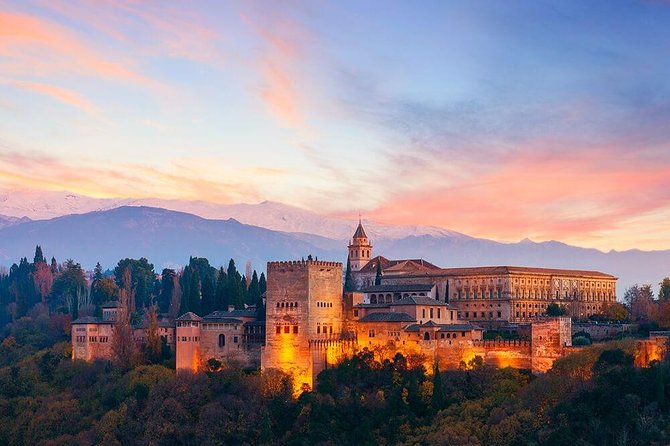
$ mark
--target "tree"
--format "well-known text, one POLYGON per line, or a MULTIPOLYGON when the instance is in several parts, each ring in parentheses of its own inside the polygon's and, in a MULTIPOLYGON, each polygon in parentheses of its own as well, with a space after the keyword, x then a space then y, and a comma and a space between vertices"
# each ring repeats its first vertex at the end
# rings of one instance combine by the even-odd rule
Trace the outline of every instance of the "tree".
POLYGON ((147 312, 148 325, 147 338, 147 348, 149 355, 150 362, 157 362, 161 357, 162 350, 161 339, 159 332, 158 321, 158 317, 155 305, 152 305, 147 312))
POLYGON ((175 274, 172 279, 173 279, 173 286, 172 295, 168 312, 170 320, 174 321, 180 314, 181 294, 181 288, 179 280, 179 277, 175 274))
POLYGON ((46 263, 46 261, 43 254, 42 249, 40 245, 37 245, 35 251, 34 260, 33 264, 44 263, 46 263))
POLYGON ((382 271, 381 262, 379 261, 378 260, 377 265, 375 281, 375 286, 377 286, 381 285, 382 277, 382 271))
POLYGON ((130 311, 134 313, 137 307, 148 307, 151 303, 151 292, 155 278, 154 266, 148 262, 146 258, 143 257, 139 259, 133 259, 127 258, 119 261, 114 270, 114 274, 118 286, 122 287, 122 276, 126 268, 130 268, 132 281, 131 284, 134 298, 130 303, 130 311))
POLYGON ((346 291, 350 291, 354 289, 353 282, 351 269, 351 265, 350 258, 348 255, 347 260, 346 269, 345 273, 345 277, 344 290, 346 291))
POLYGON ((161 277, 160 288, 158 294, 158 298, 157 302, 158 306, 158 311, 162 313, 168 312, 172 301, 174 290, 174 280, 177 275, 174 269, 165 268, 162 270, 161 277))
POLYGON ((119 292, 119 304, 117 308, 117 314, 114 331, 112 338, 112 350, 114 362, 122 369, 129 369, 132 365, 135 359, 135 347, 132 329, 130 322, 131 306, 131 301, 133 301, 133 293, 131 272, 130 267, 126 267, 121 274, 121 286, 119 292))
POLYGON ((252 278, 252 270, 253 272, 252 264, 250 260, 247 260, 246 264, 245 265, 245 274, 244 276, 246 280, 245 284, 246 288, 249 288, 252 278))
POLYGON ((63 265, 55 279, 53 284, 52 291, 54 297, 67 307, 74 321, 78 316, 79 309, 85 307, 89 304, 88 298, 89 298, 87 282, 84 272, 80 264, 69 258, 63 265))
POLYGON ((259 279, 259 287, 261 295, 267 292, 267 283, 266 278, 264 272, 262 272, 259 279))
POLYGON ((628 310, 624 305, 618 302, 612 302, 614 303, 607 304, 602 307, 602 314, 605 320, 612 321, 624 322, 629 321, 630 317, 628 310))
POLYGON ((660 286, 658 297, 660 301, 666 300, 670 299, 670 277, 666 277, 660 282, 659 286, 660 286))
POLYGON ((654 306, 653 295, 651 285, 647 284, 642 286, 636 284, 627 289, 624 295, 624 301, 628 307, 632 318, 635 321, 644 321, 649 320, 654 306))
POLYGON ((251 276, 251 280, 248 287, 247 292, 247 303, 257 305, 262 293, 261 293, 260 289, 258 276, 256 271, 254 270, 251 276))
POLYGON ((53 275, 49 267, 46 262, 42 261, 34 264, 35 272, 33 272, 35 289, 37 293, 40 297, 43 304, 46 304, 47 297, 51 294, 53 283, 53 275))
POLYGON ((444 407, 445 398, 445 394, 442 385, 442 381, 437 360, 434 365, 433 374, 433 391, 431 401, 432 410, 436 412, 440 410, 444 407))
POLYGON ((217 278, 215 296, 215 306, 217 310, 227 311, 230 303, 227 287, 227 275, 223 267, 221 267, 218 273, 217 278))
POLYGON ((546 313, 549 316, 555 317, 558 316, 563 316, 566 314, 566 310, 562 307, 555 303, 552 303, 547 306, 546 313))
POLYGON ((209 278, 209 277, 202 280, 200 285, 201 287, 201 296, 202 294, 201 307, 203 316, 212 312, 216 309, 216 285, 214 277, 209 278))

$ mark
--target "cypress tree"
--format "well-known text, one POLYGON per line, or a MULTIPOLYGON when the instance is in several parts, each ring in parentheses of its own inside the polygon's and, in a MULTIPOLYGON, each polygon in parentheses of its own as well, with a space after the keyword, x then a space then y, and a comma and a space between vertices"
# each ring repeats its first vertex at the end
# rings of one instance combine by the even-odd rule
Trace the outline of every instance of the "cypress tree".
POLYGON ((202 304, 202 314, 206 315, 210 313, 216 309, 216 285, 213 278, 206 278, 201 281, 202 304))
POLYGON ((267 285, 266 278, 264 272, 262 272, 259 281, 259 287, 261 295, 267 292, 267 285))
POLYGON ((445 400, 445 396, 442 384, 441 374, 440 374, 438 362, 436 361, 434 365, 433 374, 433 393, 432 397, 431 402, 432 409, 436 412, 440 410, 444 407, 445 400))
POLYGON ((377 286, 381 285, 382 276, 382 272, 381 261, 378 261, 377 264, 377 268, 375 280, 375 286, 377 286))
POLYGON ((345 291, 349 291, 353 290, 353 282, 352 278, 351 269, 350 257, 348 255, 347 262, 345 276, 345 280, 344 289, 345 291))
POLYGON ((258 300, 261 295, 258 276, 256 271, 254 269, 252 276, 247 292, 247 303, 252 304, 257 304, 258 300))
POLYGON ((218 272, 217 279, 215 297, 215 309, 220 310, 227 311, 229 303, 227 287, 227 275, 223 267, 221 267, 218 272))
POLYGON ((46 261, 43 255, 42 249, 40 245, 37 245, 35 250, 34 261, 33 263, 35 264, 39 263, 46 262, 46 261))

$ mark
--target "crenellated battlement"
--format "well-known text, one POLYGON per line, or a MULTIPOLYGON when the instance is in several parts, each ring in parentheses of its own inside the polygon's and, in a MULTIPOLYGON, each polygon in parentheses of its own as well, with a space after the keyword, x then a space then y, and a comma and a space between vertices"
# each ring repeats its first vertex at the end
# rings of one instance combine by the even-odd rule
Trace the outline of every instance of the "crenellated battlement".
POLYGON ((342 269, 344 265, 340 262, 328 261, 310 260, 297 260, 293 261, 275 261, 267 263, 267 271, 273 270, 289 268, 306 268, 310 266, 321 267, 334 268, 338 268, 342 269))

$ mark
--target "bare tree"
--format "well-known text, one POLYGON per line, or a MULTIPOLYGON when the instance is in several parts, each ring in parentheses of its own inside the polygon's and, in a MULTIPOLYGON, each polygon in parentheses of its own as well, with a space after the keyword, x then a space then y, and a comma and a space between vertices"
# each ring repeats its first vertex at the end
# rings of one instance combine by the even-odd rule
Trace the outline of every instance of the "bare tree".
POLYGON ((161 340, 159 332, 157 311, 155 304, 152 304, 147 314, 148 323, 147 342, 147 347, 152 360, 154 361, 160 358, 161 350, 161 340))
POLYGON ((253 273, 252 264, 250 260, 247 260, 245 267, 245 277, 247 290, 249 288, 250 282, 251 282, 253 273))
POLYGON ((113 360, 121 368, 126 369, 131 367, 136 357, 136 354, 132 328, 130 322, 130 308, 132 297, 132 293, 129 267, 124 270, 122 282, 123 286, 119 291, 119 299, 112 343, 113 360))

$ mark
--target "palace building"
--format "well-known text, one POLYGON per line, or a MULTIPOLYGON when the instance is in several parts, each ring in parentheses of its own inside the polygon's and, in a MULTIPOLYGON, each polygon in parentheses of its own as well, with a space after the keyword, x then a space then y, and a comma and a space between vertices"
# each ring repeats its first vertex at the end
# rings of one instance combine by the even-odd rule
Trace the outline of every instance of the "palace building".
MULTIPOLYGON (((265 321, 257 319, 255 311, 243 310, 216 311, 206 316, 189 313, 180 316, 164 333, 173 340, 176 351, 176 368, 179 373, 211 370, 236 364, 248 368, 266 370, 277 369, 293 375, 296 392, 313 387, 315 378, 321 371, 364 349, 370 350, 382 360, 401 352, 409 358, 420 358, 429 369, 436 361, 443 370, 467 367, 476 356, 487 364, 528 369, 536 373, 546 372, 556 359, 573 350, 571 317, 546 317, 547 306, 553 303, 566 309, 569 315, 583 317, 596 313, 616 298, 616 277, 601 272, 506 266, 459 268, 441 268, 421 259, 392 260, 372 255, 372 246, 360 222, 348 247, 351 289, 343 289, 343 263, 313 260, 268 262, 265 321), (484 331, 499 326, 524 327, 525 338, 518 340, 485 340, 484 331)), ((102 318, 81 318, 72 323, 73 359, 111 359, 110 343, 114 327, 116 303, 104 307, 102 318)), ((645 359, 665 354, 649 343, 644 345, 645 359)), ((146 329, 138 326, 135 338, 139 344, 146 329)))
MULTIPOLYGON (((353 288, 370 296, 372 304, 374 293, 369 292, 381 270, 381 285, 435 287, 431 294, 435 299, 447 302, 457 310, 461 319, 491 326, 513 323, 527 323, 541 319, 545 315, 547 307, 553 303, 565 309, 567 315, 578 318, 584 318, 601 312, 604 305, 616 302, 616 277, 602 272, 565 269, 507 266, 455 268, 441 268, 422 259, 390 260, 382 256, 376 256, 360 267, 360 257, 356 261, 356 266, 350 261, 353 288)), ((360 222, 349 248, 349 255, 364 253, 371 256, 372 246, 366 235, 360 222)))

